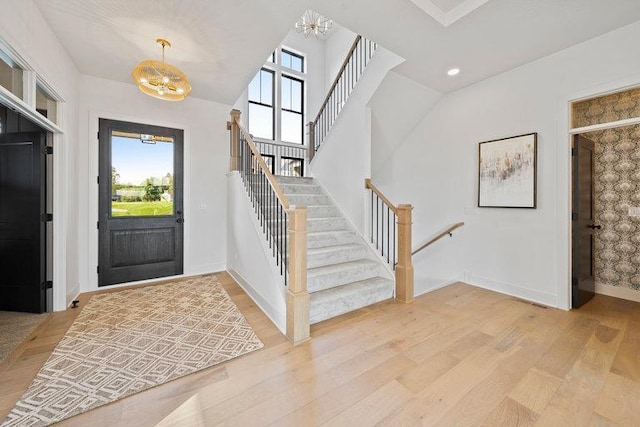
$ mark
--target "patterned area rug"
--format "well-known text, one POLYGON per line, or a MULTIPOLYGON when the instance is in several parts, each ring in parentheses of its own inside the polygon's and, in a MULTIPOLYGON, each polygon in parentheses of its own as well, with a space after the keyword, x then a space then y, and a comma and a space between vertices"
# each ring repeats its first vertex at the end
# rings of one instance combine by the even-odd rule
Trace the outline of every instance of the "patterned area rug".
POLYGON ((262 344, 215 276, 210 275, 170 283, 93 296, 56 348, 18 403, 4 421, 2 426, 47 425, 236 357, 261 348, 262 344))
POLYGON ((48 315, 47 313, 42 314, 38 314, 11 312, 0 311, 0 365, 4 360, 19 344, 31 334, 35 329, 48 315))

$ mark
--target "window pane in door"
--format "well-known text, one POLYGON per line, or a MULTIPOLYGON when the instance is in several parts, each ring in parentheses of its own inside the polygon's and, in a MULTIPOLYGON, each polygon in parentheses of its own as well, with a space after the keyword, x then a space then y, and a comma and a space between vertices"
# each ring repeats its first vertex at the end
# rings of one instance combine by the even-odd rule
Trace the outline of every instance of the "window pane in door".
POLYGON ((174 192, 174 149, 173 138, 151 135, 147 135, 113 132, 111 140, 111 217, 165 216, 174 214, 173 196, 174 192))

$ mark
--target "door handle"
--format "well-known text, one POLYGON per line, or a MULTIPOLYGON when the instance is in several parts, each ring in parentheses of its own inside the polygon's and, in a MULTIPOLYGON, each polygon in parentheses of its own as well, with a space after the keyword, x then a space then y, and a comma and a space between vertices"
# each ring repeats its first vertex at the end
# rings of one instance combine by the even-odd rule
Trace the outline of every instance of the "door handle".
POLYGON ((596 229, 600 230, 602 228, 601 225, 588 225, 587 227, 591 229, 596 229))

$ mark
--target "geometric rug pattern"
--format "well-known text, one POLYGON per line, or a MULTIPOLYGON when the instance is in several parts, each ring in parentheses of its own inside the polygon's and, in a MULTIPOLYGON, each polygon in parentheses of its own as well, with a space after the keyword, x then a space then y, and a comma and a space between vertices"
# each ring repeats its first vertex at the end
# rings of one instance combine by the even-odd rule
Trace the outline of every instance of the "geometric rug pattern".
POLYGON ((40 323, 48 317, 48 313, 38 314, 0 311, 0 365, 6 357, 10 355, 15 348, 31 334, 40 323))
POLYGON ((33 426, 48 425, 139 392, 258 349, 264 346, 213 274, 162 284, 96 295, 91 298, 14 408, 1 426, 33 426))

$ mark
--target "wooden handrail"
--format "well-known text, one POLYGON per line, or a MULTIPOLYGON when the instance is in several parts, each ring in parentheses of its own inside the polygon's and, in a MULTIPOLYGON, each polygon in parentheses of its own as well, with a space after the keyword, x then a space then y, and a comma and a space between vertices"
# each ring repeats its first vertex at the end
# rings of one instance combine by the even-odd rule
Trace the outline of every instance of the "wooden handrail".
POLYGON ((339 81, 339 80, 347 66, 351 57, 362 37, 359 34, 354 41, 341 66, 338 72, 336 77, 331 86, 323 103, 322 104, 316 117, 313 121, 313 123, 317 123, 333 92, 339 81))
MULTIPOLYGON (((397 300, 407 303, 414 301, 414 271, 411 258, 412 218, 412 205, 408 204, 403 204, 395 205, 367 178, 365 181, 365 188, 371 190, 387 207, 395 215, 393 236, 391 240, 395 246, 397 243, 397 261, 394 266, 395 272, 395 296, 397 300), (395 235, 397 226, 397 242, 395 235)), ((372 212, 372 218, 371 241, 373 244, 373 229, 374 217, 372 212)), ((384 233, 383 231, 382 250, 381 254, 384 258, 384 233)), ((387 214, 387 237, 388 239, 389 227, 388 222, 389 218, 387 214)), ((391 263, 393 264, 396 260, 392 258, 391 263)), ((387 251, 387 261, 389 261, 389 256, 387 251)), ((381 218, 384 220, 384 212, 381 218)), ((377 236, 376 238, 376 250, 377 248, 377 236)), ((379 220, 377 214, 375 219, 379 220)), ((372 196, 372 206, 373 204, 373 194, 372 196)), ((384 221, 382 227, 384 231, 384 221)))
POLYGON ((245 128, 239 116, 233 116, 235 121, 244 137, 247 144, 253 154, 257 160, 262 172, 265 174, 284 209, 288 211, 290 206, 287 198, 274 176, 271 172, 259 151, 256 147, 254 142, 251 136, 245 128))
POLYGON ((394 213, 394 214, 398 215, 398 209, 388 198, 384 196, 380 190, 370 181, 372 180, 368 178, 366 179, 365 180, 365 189, 369 189, 375 193, 394 213))
POLYGON ((448 235, 452 232, 458 228, 462 227, 464 224, 464 222, 459 222, 455 224, 454 224, 439 234, 417 249, 413 251, 411 255, 414 255, 442 238, 447 235, 448 235))

